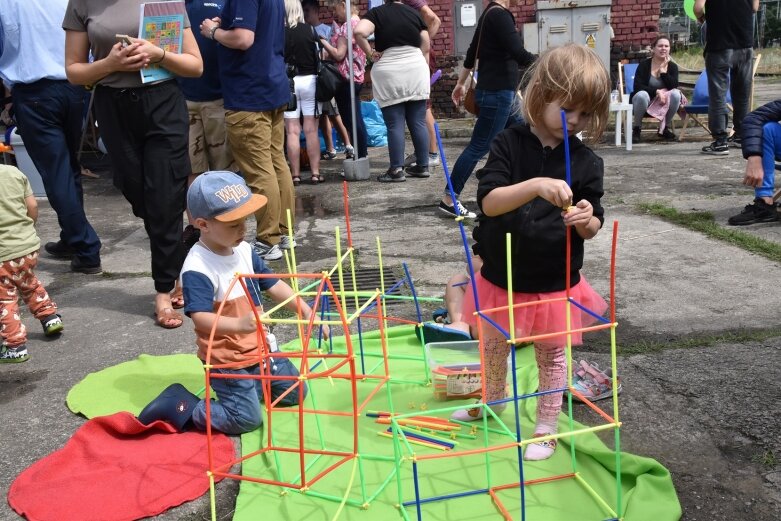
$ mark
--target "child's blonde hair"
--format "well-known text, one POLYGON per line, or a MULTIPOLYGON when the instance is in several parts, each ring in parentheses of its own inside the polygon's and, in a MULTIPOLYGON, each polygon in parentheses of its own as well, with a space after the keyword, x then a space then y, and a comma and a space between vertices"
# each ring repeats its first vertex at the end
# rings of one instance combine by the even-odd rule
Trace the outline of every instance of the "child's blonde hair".
POLYGON ((596 141, 602 134, 608 121, 610 97, 610 79, 607 71, 596 53, 586 45, 569 44, 550 49, 542 54, 536 62, 527 70, 522 83, 525 87, 523 113, 524 118, 531 125, 538 125, 542 120, 546 104, 556 102, 566 107, 583 111, 592 114, 590 121, 586 129, 589 140, 596 141))

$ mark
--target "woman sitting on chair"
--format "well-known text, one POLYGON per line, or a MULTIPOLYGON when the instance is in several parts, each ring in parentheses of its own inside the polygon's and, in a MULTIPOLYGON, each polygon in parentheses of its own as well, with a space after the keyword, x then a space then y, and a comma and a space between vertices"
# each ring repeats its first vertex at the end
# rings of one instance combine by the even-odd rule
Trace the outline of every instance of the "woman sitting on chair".
POLYGON ((642 120, 651 107, 652 115, 658 116, 661 121, 658 136, 672 141, 676 136, 671 128, 673 118, 679 108, 681 101, 681 93, 678 87, 678 66, 670 59, 670 40, 665 36, 658 36, 652 44, 651 57, 641 62, 637 68, 634 81, 634 88, 630 99, 633 105, 633 142, 640 142, 640 133, 642 120))

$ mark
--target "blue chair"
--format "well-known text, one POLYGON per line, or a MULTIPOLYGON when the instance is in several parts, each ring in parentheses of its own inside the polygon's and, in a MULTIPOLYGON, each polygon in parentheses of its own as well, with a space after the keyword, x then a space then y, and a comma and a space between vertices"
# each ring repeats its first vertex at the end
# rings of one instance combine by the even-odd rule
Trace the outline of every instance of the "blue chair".
MULTIPOLYGON (((684 135, 687 129, 689 117, 697 124, 710 134, 709 128, 700 116, 708 114, 708 105, 709 101, 707 72, 703 71, 696 81, 690 102, 684 108, 686 114, 682 123, 682 129, 679 136, 679 140, 683 140, 684 135)), ((728 83, 726 100, 727 106, 731 111, 732 102, 728 83)))
POLYGON ((638 67, 638 63, 628 63, 623 65, 623 73, 625 89, 624 90, 628 97, 633 91, 634 81, 636 73, 638 67))

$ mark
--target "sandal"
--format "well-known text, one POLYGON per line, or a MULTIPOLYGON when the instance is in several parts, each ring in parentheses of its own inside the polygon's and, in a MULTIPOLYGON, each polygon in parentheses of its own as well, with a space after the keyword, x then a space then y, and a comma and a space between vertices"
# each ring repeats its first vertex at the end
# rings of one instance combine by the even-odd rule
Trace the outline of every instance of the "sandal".
POLYGON ((312 174, 311 178, 310 179, 311 184, 315 185, 324 182, 324 180, 320 174, 312 174))
POLYGON ((293 175, 292 180, 294 186, 299 186, 301 182, 301 178, 298 176, 294 176, 293 175))
POLYGON ((155 317, 157 325, 166 329, 174 329, 183 325, 183 316, 169 307, 165 307, 156 312, 155 317))
POLYGON ((333 160, 337 158, 336 150, 332 150, 334 151, 326 151, 321 153, 321 160, 333 160))
MULTIPOLYGON (((573 388, 590 401, 596 401, 611 397, 613 393, 613 383, 612 370, 609 368, 603 372, 597 364, 581 360, 576 367, 573 367, 573 388)), ((620 379, 617 378, 617 394, 620 394, 622 387, 620 379)), ((582 401, 577 395, 572 396, 578 401, 582 401)))
POLYGON ((177 284, 170 296, 171 300, 171 305, 173 309, 179 309, 183 308, 185 304, 183 295, 183 291, 181 286, 177 284))

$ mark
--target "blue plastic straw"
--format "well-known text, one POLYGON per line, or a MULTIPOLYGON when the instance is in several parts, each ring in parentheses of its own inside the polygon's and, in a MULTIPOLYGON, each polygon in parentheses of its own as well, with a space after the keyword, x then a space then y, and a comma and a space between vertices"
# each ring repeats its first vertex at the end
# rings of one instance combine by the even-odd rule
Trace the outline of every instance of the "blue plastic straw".
POLYGON ((570 297, 569 302, 596 319, 604 323, 609 323, 610 321, 606 318, 599 315, 577 302, 570 297))
POLYGON ((488 488, 474 490, 456 493, 437 496, 433 496, 428 498, 421 499, 417 499, 414 501, 403 502, 403 506, 409 506, 413 504, 417 504, 419 509, 419 504, 434 502, 442 500, 452 499, 456 498, 469 496, 482 494, 486 494, 490 491, 488 488))
POLYGON ((417 298, 417 295, 414 284, 409 271, 407 263, 403 262, 402 264, 407 282, 411 292, 415 305, 417 316, 418 323, 422 323, 423 321, 419 302, 417 298))
POLYGON ((419 487, 418 473, 417 462, 413 459, 412 463, 413 471, 413 476, 415 495, 416 499, 415 501, 417 513, 418 521, 422 521, 422 516, 420 496, 419 487))
POLYGON ((561 109, 561 115, 562 125, 564 137, 564 145, 566 173, 566 181, 567 185, 571 187, 571 176, 570 159, 569 138, 567 122, 565 110, 561 109))

